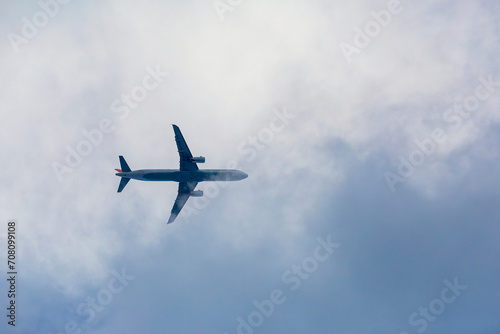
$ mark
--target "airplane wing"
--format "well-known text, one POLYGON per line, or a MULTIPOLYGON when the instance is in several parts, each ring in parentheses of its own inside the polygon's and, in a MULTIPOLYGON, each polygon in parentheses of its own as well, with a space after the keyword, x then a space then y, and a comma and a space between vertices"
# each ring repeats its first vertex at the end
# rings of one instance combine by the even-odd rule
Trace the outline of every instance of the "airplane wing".
POLYGON ((173 127, 175 135, 175 139, 177 146, 180 158, 180 171, 195 171, 199 169, 196 164, 191 160, 193 157, 181 132, 178 126, 173 124, 173 127))
POLYGON ((176 218, 189 198, 190 197, 190 193, 194 190, 197 184, 197 182, 180 182, 179 184, 178 193, 177 197, 173 206, 170 217, 167 223, 168 224, 172 223, 176 218))

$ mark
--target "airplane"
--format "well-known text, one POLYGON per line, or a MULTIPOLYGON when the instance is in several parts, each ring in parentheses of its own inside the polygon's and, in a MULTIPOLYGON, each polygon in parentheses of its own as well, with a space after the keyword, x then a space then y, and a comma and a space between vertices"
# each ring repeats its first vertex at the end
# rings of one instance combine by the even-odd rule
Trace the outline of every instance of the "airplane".
POLYGON ((244 179, 248 177, 246 173, 233 169, 199 169, 196 163, 205 163, 205 157, 201 156, 197 157, 193 157, 183 136, 178 126, 174 124, 172 124, 174 130, 175 138, 180 159, 180 169, 153 169, 131 170, 123 156, 119 156, 121 169, 114 169, 118 172, 114 175, 121 177, 117 192, 120 193, 131 179, 146 181, 170 181, 179 182, 178 190, 178 194, 172 209, 170 217, 167 224, 172 223, 176 218, 189 198, 190 197, 199 197, 203 196, 203 191, 194 189, 199 182, 210 181, 236 181, 244 179))

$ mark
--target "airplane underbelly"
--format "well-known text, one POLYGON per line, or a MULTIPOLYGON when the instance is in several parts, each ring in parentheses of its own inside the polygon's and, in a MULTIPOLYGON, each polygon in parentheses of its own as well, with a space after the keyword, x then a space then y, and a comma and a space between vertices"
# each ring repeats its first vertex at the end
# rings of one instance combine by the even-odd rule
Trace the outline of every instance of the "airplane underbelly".
POLYGON ((147 181, 174 181, 181 182, 179 179, 179 175, 176 174, 176 172, 151 172, 143 175, 143 179, 147 181))
POLYGON ((175 172, 153 172, 147 173, 143 175, 144 180, 151 181, 165 181, 186 182, 199 182, 204 181, 204 175, 198 172, 182 171, 177 171, 175 172))
POLYGON ((231 179, 230 175, 227 173, 219 171, 211 171, 209 172, 205 172, 203 179, 203 181, 230 181, 231 179))
POLYGON ((229 174, 218 171, 176 171, 174 172, 153 172, 147 173, 143 175, 143 179, 147 181, 164 181, 187 182, 192 182, 215 181, 228 181, 232 179, 229 174))

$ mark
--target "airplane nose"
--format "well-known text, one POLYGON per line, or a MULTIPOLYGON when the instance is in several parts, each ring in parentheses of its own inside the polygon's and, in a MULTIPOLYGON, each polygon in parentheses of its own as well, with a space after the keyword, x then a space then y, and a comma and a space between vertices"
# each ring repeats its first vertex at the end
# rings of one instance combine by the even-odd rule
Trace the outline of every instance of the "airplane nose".
POLYGON ((241 176, 243 180, 244 179, 248 177, 248 174, 244 172, 241 172, 241 176))

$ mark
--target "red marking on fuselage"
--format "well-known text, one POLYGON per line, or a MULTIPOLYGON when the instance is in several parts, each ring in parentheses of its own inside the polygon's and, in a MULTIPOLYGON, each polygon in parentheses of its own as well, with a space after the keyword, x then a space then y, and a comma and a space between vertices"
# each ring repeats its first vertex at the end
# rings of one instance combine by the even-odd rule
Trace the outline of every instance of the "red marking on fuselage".
POLYGON ((120 169, 115 169, 116 171, 121 173, 123 171, 120 169))

